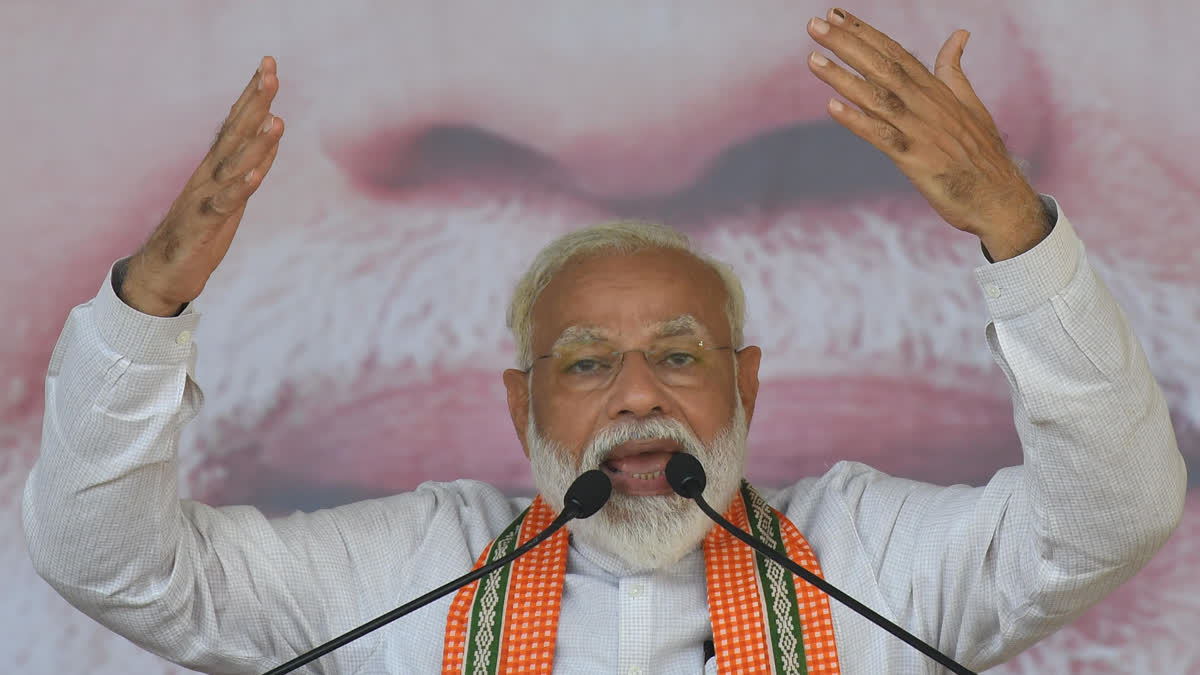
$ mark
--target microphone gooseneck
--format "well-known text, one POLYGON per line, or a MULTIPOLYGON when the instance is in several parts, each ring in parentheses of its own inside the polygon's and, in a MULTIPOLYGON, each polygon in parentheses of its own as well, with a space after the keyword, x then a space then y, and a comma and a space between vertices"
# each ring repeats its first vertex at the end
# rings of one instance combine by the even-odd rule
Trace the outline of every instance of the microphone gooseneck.
POLYGON ((706 483, 706 477, 702 465, 695 456, 684 453, 675 453, 665 466, 665 474, 668 482, 677 493, 694 501, 708 517, 737 538, 793 573, 953 672, 959 675, 972 675, 976 674, 933 647, 777 551, 735 526, 714 510, 701 496, 706 483))
POLYGON ((601 509, 611 496, 611 481, 601 470, 594 469, 581 474, 568 489, 564 497, 564 508, 557 518, 542 531, 505 556, 470 572, 454 580, 313 649, 269 671, 263 675, 281 675, 288 673, 450 593, 512 562, 538 545, 559 530, 570 520, 589 517, 601 509))

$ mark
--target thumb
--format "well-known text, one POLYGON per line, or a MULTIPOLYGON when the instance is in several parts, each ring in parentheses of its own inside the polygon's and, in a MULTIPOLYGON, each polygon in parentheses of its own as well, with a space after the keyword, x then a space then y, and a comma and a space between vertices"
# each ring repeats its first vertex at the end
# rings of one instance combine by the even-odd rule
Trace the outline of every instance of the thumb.
POLYGON ((961 58, 970 35, 968 31, 960 29, 951 34, 941 48, 935 60, 935 76, 953 89, 958 81, 965 81, 966 77, 961 68, 961 58))
POLYGON ((935 77, 946 85, 959 101, 985 120, 991 120, 990 114, 976 94, 962 68, 961 61, 970 33, 960 29, 951 34, 940 50, 935 60, 934 71, 935 77))

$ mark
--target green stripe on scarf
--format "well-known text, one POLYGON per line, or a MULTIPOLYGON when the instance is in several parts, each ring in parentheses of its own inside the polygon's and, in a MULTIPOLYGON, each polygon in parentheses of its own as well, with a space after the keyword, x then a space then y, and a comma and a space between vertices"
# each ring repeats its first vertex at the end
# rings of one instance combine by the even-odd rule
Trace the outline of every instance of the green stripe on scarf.
MULTIPOLYGON (((800 614, 793 575, 777 563, 756 551, 754 555, 763 607, 768 626, 774 671, 778 675, 806 675, 807 671, 800 614)), ((741 494, 746 510, 750 533, 784 556, 788 555, 777 513, 747 482, 742 481, 741 494)))
MULTIPOLYGON (((468 632, 466 637, 464 667, 464 673, 497 673, 499 665, 499 655, 504 624, 504 609, 506 605, 512 562, 480 579, 473 600, 468 632)), ((496 539, 485 564, 490 564, 517 549, 521 524, 529 512, 527 508, 521 515, 510 524, 496 539)))

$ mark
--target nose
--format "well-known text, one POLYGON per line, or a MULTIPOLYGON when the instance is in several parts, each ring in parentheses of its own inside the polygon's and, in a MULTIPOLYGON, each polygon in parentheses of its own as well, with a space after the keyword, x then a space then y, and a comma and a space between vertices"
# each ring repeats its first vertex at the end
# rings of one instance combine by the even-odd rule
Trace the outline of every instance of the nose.
POLYGON ((607 390, 607 412, 610 418, 614 420, 627 417, 638 419, 671 413, 670 395, 647 362, 644 354, 636 350, 624 354, 622 365, 614 377, 607 390))

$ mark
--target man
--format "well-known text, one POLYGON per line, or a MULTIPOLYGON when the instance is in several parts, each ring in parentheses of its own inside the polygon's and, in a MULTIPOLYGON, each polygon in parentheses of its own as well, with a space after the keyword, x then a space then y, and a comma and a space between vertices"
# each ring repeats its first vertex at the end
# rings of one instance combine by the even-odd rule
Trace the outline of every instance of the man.
MULTIPOLYGON (((813 54, 808 68, 859 109, 831 101, 830 116, 889 156, 949 224, 979 237, 994 266, 979 272, 993 317, 988 341, 1010 382, 1026 456, 1024 468, 999 473, 987 487, 941 489, 894 479, 848 463, 770 496, 790 550, 812 554, 828 579, 976 669, 1003 660, 1069 620, 1132 574, 1159 547, 1179 520, 1185 477, 1162 398, 1118 309, 1086 264, 1079 242, 1053 202, 1039 199, 1010 160, 992 121, 958 67, 967 34, 954 33, 938 55, 934 76, 885 36, 841 9, 809 23, 809 34, 864 77, 813 54)), ((187 311, 227 251, 249 197, 271 167, 283 127, 268 109, 279 84, 268 58, 233 108, 221 135, 154 235, 68 323, 50 366, 43 454, 27 486, 25 509, 29 546, 40 572, 78 607, 142 645, 190 666, 220 671, 262 671, 466 569, 527 505, 479 484, 428 485, 411 494, 271 522, 248 508, 216 510, 176 498, 174 454, 179 430, 202 400, 189 372, 195 314, 187 311)), ((730 632, 753 631, 747 609, 720 608, 719 584, 746 571, 689 504, 668 494, 659 474, 670 452, 690 451, 710 465, 709 497, 719 509, 762 512, 758 496, 738 486, 757 392, 758 348, 741 346, 741 301, 737 282, 660 229, 612 226, 560 240, 541 255, 516 294, 510 316, 522 367, 504 374, 511 414, 541 490, 529 517, 550 513, 571 476, 598 465, 613 476, 619 495, 594 521, 583 521, 531 584, 558 609, 542 628, 558 636, 545 660, 557 671, 695 672, 711 636, 721 669, 740 670, 730 632)), ((459 631, 473 598, 463 594, 326 659, 328 672, 428 671, 472 656, 459 631)), ((849 672, 909 672, 930 666, 923 658, 835 604, 831 605, 834 648, 811 621, 802 625, 803 655, 849 672)), ((521 622, 505 621, 496 644, 521 645, 521 622)))

